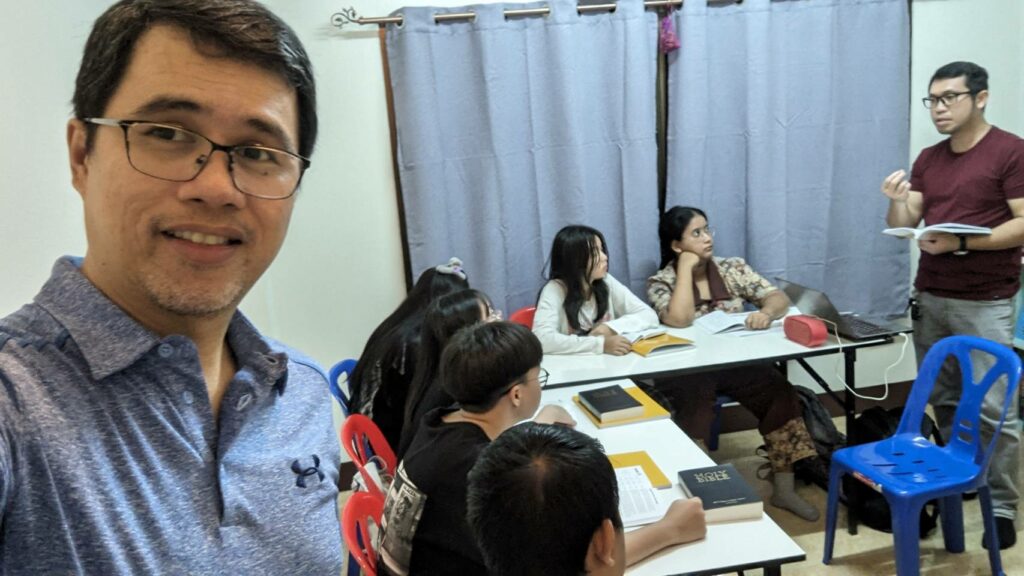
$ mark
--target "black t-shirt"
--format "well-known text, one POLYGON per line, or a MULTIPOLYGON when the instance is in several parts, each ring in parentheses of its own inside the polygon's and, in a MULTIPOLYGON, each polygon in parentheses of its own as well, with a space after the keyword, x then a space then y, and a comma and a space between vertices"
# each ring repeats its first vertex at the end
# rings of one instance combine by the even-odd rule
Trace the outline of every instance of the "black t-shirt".
POLYGON ((440 419, 452 409, 438 409, 427 414, 403 458, 387 496, 382 523, 382 534, 379 548, 383 574, 420 574, 466 576, 487 573, 483 560, 466 520, 466 500, 467 476, 479 454, 491 442, 483 430, 473 423, 445 423, 440 419))

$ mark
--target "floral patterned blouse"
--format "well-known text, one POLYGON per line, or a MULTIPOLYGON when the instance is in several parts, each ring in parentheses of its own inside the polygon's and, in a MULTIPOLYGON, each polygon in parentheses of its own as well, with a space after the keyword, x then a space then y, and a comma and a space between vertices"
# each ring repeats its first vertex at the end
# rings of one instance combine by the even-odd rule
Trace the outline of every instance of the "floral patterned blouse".
MULTIPOLYGON (((778 289, 750 267, 743 259, 738 257, 726 258, 713 257, 711 264, 708 268, 708 277, 711 296, 711 300, 702 300, 695 285, 693 289, 696 307, 695 318, 716 310, 730 313, 743 311, 744 302, 749 302, 760 308, 766 296, 778 289)), ((676 282, 675 262, 671 262, 647 280, 648 300, 661 319, 667 311, 676 282)))

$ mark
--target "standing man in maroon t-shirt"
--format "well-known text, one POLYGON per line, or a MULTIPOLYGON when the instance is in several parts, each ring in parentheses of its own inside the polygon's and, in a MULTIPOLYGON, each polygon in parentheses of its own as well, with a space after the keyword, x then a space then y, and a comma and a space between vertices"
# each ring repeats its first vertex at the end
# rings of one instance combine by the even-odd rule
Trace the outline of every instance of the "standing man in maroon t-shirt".
MULTIPOLYGON (((914 339, 918 359, 922 359, 933 342, 953 334, 973 334, 1010 346, 1012 342, 1014 302, 1021 273, 1021 247, 1024 243, 1024 140, 989 124, 983 117, 989 94, 987 70, 971 62, 953 62, 938 69, 931 79, 928 96, 923 100, 938 131, 950 137, 922 151, 914 164, 910 181, 902 169, 884 179, 881 191, 891 200, 886 222, 893 227, 916 227, 923 219, 926 225, 955 222, 993 228, 990 236, 968 236, 934 232, 919 240, 921 257, 915 286, 920 313, 914 321, 914 339)), ((1016 543, 1014 521, 1018 505, 1020 425, 1018 415, 1018 400, 1015 394, 992 457, 988 476, 1000 548, 1008 548, 1016 543)), ((962 386, 952 363, 945 364, 930 398, 941 429, 948 439, 962 386)), ((1004 408, 1005 381, 1000 381, 990 390, 982 409, 982 437, 987 443, 1004 408)), ((975 362, 975 379, 992 365, 975 362)))

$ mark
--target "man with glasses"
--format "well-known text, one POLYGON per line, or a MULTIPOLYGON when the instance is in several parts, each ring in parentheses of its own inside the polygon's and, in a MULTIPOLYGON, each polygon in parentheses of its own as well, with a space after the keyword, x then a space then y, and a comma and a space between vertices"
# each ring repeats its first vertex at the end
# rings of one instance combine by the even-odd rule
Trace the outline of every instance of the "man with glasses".
MULTIPOLYGON (((1012 341, 1014 298, 1020 286, 1021 248, 1024 243, 1024 140, 989 124, 984 117, 989 96, 987 70, 971 62, 953 62, 938 69, 929 83, 929 95, 922 100, 939 132, 950 137, 922 151, 915 162, 909 182, 901 169, 884 179, 881 190, 891 200, 886 221, 892 228, 955 222, 992 228, 991 235, 971 236, 932 232, 920 240, 921 257, 915 283, 914 338, 918 358, 923 358, 933 342, 953 334, 972 334, 1011 346, 1012 341)), ((1019 498, 1020 425, 1018 415, 1018 400, 1015 396, 998 439, 988 475, 996 517, 997 537, 1001 549, 1013 546, 1017 539, 1014 524, 1019 498)), ((946 364, 930 397, 941 430, 948 439, 962 386, 953 365, 946 364)), ((1004 408, 1005 382, 997 383, 987 396, 982 410, 983 438, 990 438, 1004 408)), ((990 367, 988 363, 975 363, 975 378, 990 367)))
POLYGON ((338 573, 342 564, 336 501, 339 459, 325 378, 310 360, 263 337, 236 308, 274 258, 284 239, 298 188, 316 139, 315 86, 310 62, 295 32, 262 6, 249 0, 121 0, 97 19, 85 48, 73 97, 75 117, 66 125, 72 182, 83 201, 88 248, 84 258, 61 258, 35 301, 0 322, 0 574, 97 574, 338 573))

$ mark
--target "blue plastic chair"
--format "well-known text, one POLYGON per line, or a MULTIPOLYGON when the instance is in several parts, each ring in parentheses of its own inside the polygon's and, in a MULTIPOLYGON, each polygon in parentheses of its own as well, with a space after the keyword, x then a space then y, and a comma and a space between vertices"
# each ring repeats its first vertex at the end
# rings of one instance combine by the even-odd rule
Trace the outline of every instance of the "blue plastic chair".
POLYGON ((337 363, 330 369, 328 377, 329 388, 331 393, 338 402, 343 413, 346 417, 350 414, 349 397, 342 389, 342 385, 339 381, 343 374, 345 377, 345 387, 348 388, 348 383, 355 369, 357 362, 355 359, 345 359, 337 363))
POLYGON ((970 336, 952 336, 934 344, 925 357, 907 401, 897 432, 886 440, 840 449, 833 454, 830 474, 823 563, 829 564, 832 558, 841 476, 850 474, 875 488, 886 498, 891 509, 897 574, 903 576, 919 575, 919 529, 920 511, 927 501, 938 498, 945 549, 958 554, 964 550, 962 493, 977 489, 983 515, 990 565, 994 575, 1003 575, 989 488, 986 477, 990 458, 1021 376, 1021 361, 1010 348, 981 338, 970 336), (921 436, 922 414, 942 365, 949 355, 955 357, 961 371, 963 387, 950 438, 946 446, 940 447, 921 436), (979 433, 982 401, 995 382, 1002 377, 1008 378, 1000 420, 991 441, 983 447, 979 433), (972 350, 994 356, 995 364, 978 382, 973 381, 972 350))
POLYGON ((717 393, 712 409, 713 416, 707 440, 707 446, 709 451, 717 451, 719 444, 719 439, 721 427, 721 413, 723 406, 736 402, 732 397, 726 394, 717 393))

